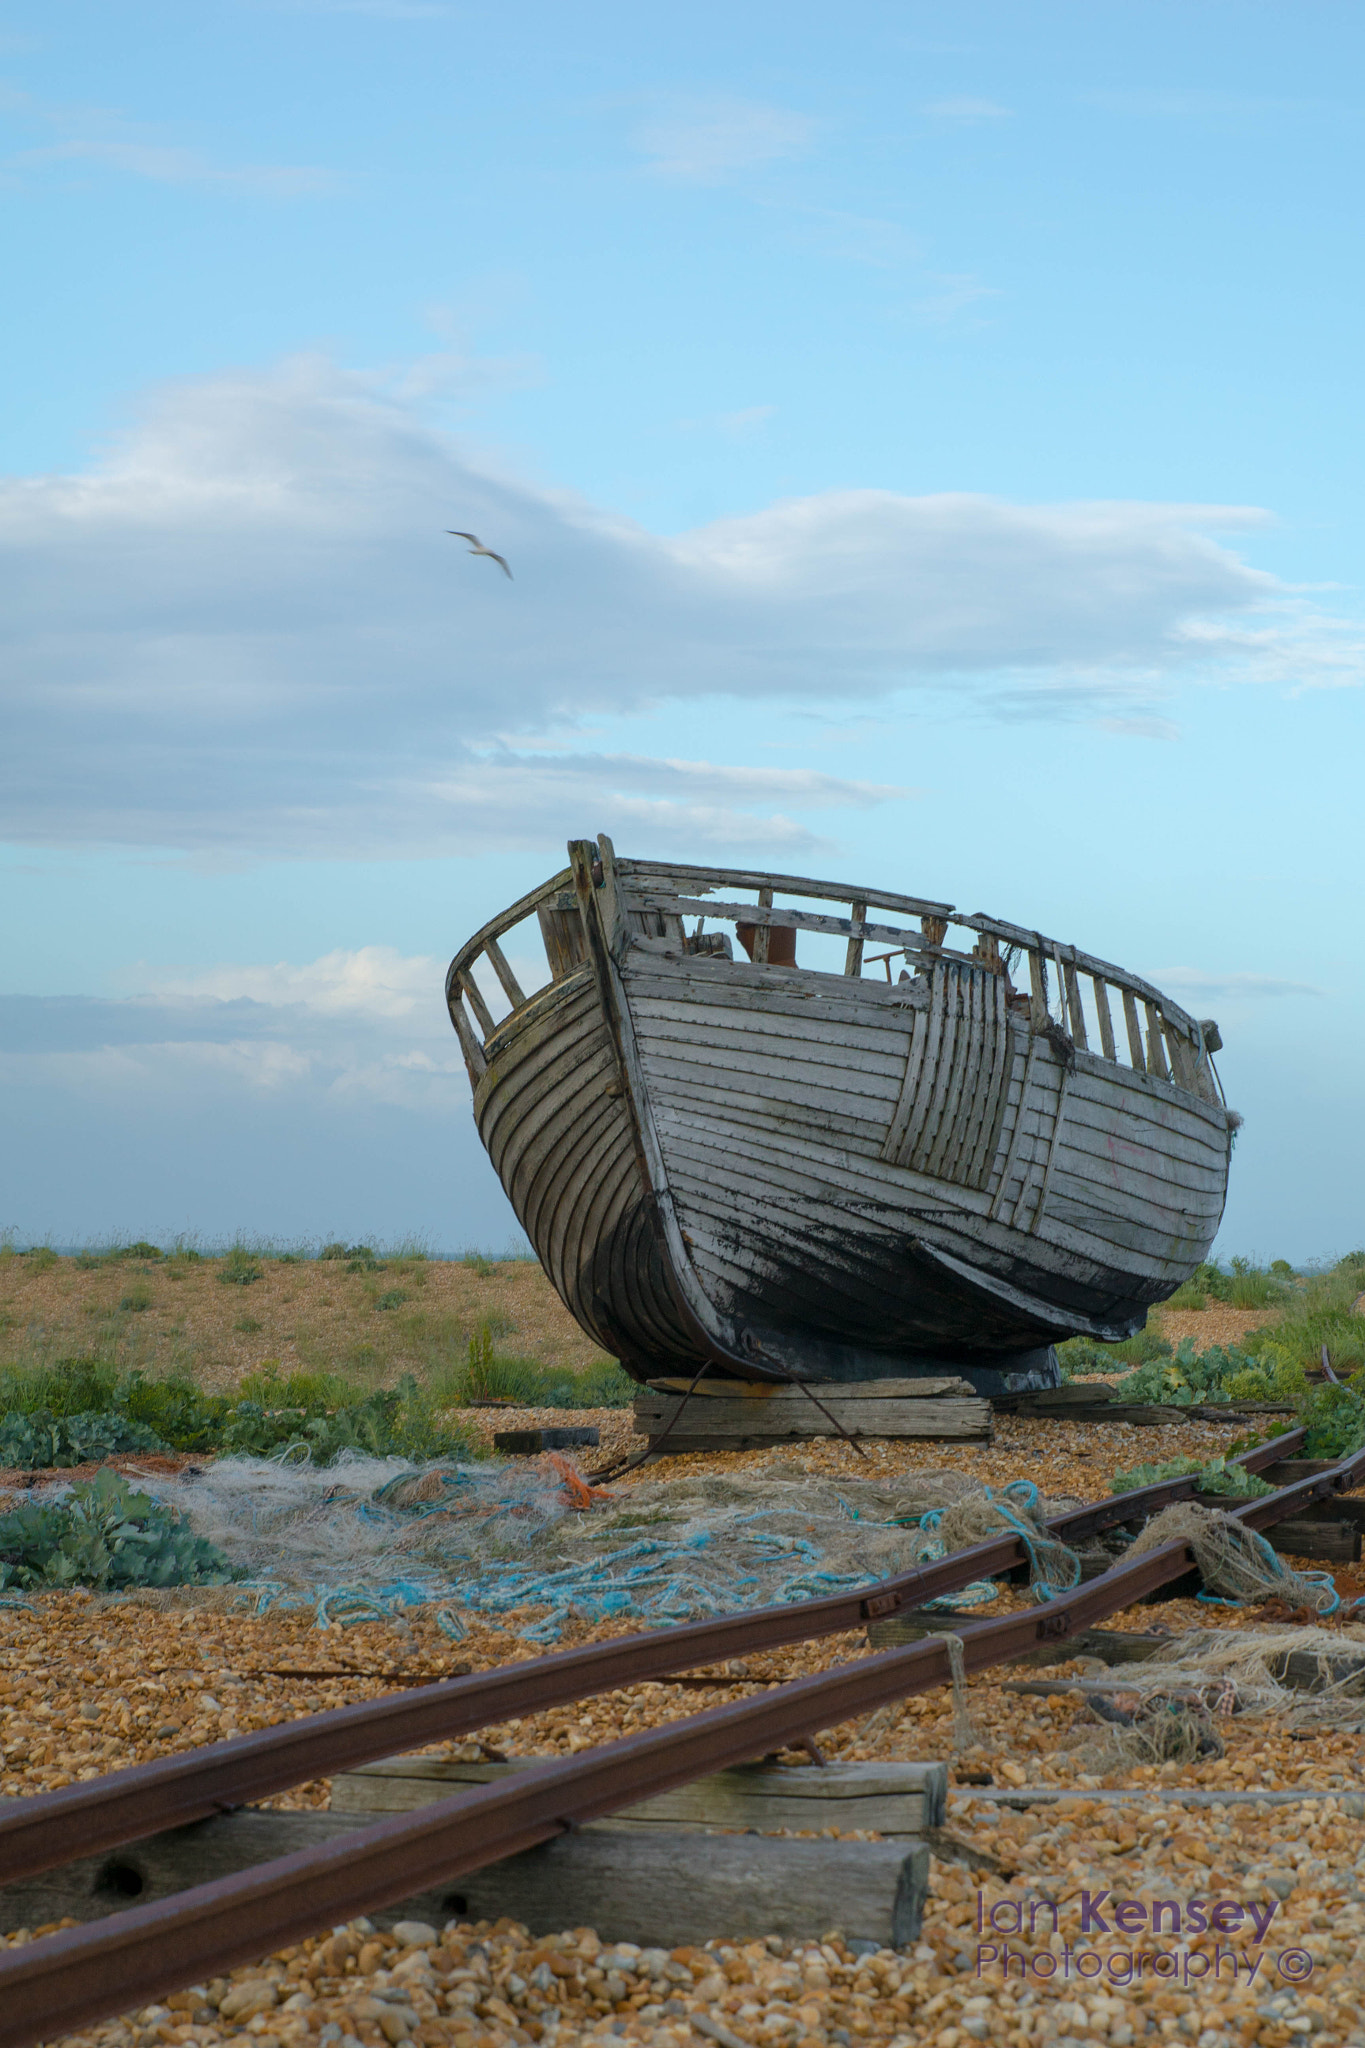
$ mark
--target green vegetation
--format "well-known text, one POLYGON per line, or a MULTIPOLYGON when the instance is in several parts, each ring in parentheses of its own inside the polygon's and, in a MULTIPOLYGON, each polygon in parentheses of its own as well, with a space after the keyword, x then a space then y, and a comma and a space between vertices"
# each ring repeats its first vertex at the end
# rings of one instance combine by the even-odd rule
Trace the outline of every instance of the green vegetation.
POLYGON ((1365 1446, 1365 1374, 1357 1374, 1349 1384, 1322 1384, 1311 1391, 1299 1410, 1299 1419, 1307 1432, 1301 1455, 1310 1458, 1344 1458, 1365 1446))
POLYGON ((1218 1261, 1202 1263, 1187 1282, 1171 1296, 1168 1305, 1175 1309, 1204 1310, 1212 1301, 1243 1310, 1276 1306, 1292 1294, 1296 1278, 1293 1267, 1283 1260, 1275 1260, 1267 1267, 1258 1266, 1243 1257, 1233 1257, 1226 1272, 1218 1261))
POLYGON ((1172 1356, 1172 1347, 1153 1330, 1145 1328, 1131 1338, 1110 1345, 1088 1338, 1074 1338, 1056 1347, 1064 1383, 1078 1376, 1113 1373, 1120 1365, 1136 1369, 1154 1360, 1172 1356))
POLYGON ((523 1406, 551 1408, 617 1408, 629 1406, 638 1387, 615 1361, 600 1361, 581 1371, 548 1367, 528 1358, 498 1355, 494 1349, 493 1318, 484 1321, 469 1340, 467 1361, 456 1369, 438 1375, 431 1390, 436 1401, 453 1407, 488 1401, 511 1401, 523 1406))
POLYGON ((242 1245, 233 1245, 223 1260, 217 1277, 222 1283, 246 1286, 254 1283, 262 1277, 262 1267, 242 1245))
POLYGON ((1353 1312, 1354 1303, 1365 1289, 1365 1251, 1354 1251, 1324 1270, 1306 1276, 1287 1298, 1277 1321, 1243 1339, 1246 1348, 1304 1371, 1319 1366, 1324 1345, 1334 1370, 1344 1379, 1365 1367, 1365 1316, 1353 1312))
POLYGON ((85 1412, 63 1418, 41 1409, 30 1415, 11 1410, 0 1422, 0 1465, 28 1470, 72 1467, 123 1453, 158 1451, 165 1447, 154 1432, 122 1413, 85 1412))
POLYGON ((1195 1279, 1229 1305, 1255 1307, 1272 1300, 1278 1311, 1275 1321, 1251 1332, 1237 1345, 1211 1347, 1198 1354, 1187 1337, 1175 1349, 1148 1330, 1123 1344, 1108 1346, 1078 1338, 1058 1348, 1064 1377, 1112 1370, 1116 1360, 1134 1366, 1115 1386, 1115 1396, 1123 1401, 1165 1403, 1178 1407, 1229 1402, 1278 1402, 1293 1410, 1308 1432, 1302 1455, 1315 1458, 1342 1457, 1365 1445, 1365 1317, 1354 1306, 1365 1290, 1365 1251, 1354 1251, 1323 1270, 1296 1276, 1284 1260, 1260 1269, 1234 1258, 1227 1274, 1214 1264, 1201 1268, 1195 1279), (1310 1378, 1320 1369, 1325 1354, 1341 1385, 1310 1378))
POLYGON ((74 1485, 61 1499, 29 1502, 0 1517, 0 1588, 49 1589, 82 1584, 96 1589, 227 1583, 235 1576, 225 1556, 206 1540, 195 1536, 176 1512, 131 1489, 119 1475, 102 1471, 91 1483, 74 1485))
POLYGON ((76 1358, 51 1366, 0 1370, 0 1461, 27 1469, 67 1466, 128 1451, 220 1452, 262 1456, 297 1450, 319 1464, 331 1463, 342 1450, 414 1459, 481 1456, 483 1452, 441 1414, 443 1404, 408 1375, 394 1389, 361 1391, 338 1375, 302 1372, 281 1377, 273 1365, 247 1377, 233 1395, 210 1395, 183 1378, 150 1379, 139 1372, 120 1374, 96 1358, 76 1358))
POLYGON ((1229 1465, 1223 1455, 1204 1461, 1190 1457, 1178 1457, 1159 1464, 1141 1464, 1126 1472, 1115 1474, 1110 1483, 1110 1493, 1117 1495, 1178 1477, 1197 1475, 1201 1492, 1242 1497, 1266 1495, 1276 1490, 1269 1483, 1235 1465, 1229 1465))

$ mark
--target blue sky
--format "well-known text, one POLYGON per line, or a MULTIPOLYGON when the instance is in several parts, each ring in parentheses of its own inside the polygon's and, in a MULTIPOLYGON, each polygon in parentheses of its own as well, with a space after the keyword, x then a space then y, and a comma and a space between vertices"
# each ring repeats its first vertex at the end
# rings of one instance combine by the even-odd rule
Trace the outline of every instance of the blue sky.
POLYGON ((1359 1163, 1361 588, 1360 15, 1333 5, 550 7, 498 10, 430 0, 206 0, 196 5, 13 3, 0 23, 0 212, 6 297, 0 544, 6 936, 0 1003, 0 1222, 21 1236, 425 1234, 437 1246, 508 1243, 513 1222, 478 1148, 439 990, 444 962, 470 928, 560 862, 566 837, 608 828, 623 849, 858 876, 1036 924, 1150 975, 1224 1028, 1224 1084, 1245 1116, 1221 1249, 1310 1259, 1365 1241, 1359 1163), (468 525, 513 560, 513 583, 444 535, 468 525))

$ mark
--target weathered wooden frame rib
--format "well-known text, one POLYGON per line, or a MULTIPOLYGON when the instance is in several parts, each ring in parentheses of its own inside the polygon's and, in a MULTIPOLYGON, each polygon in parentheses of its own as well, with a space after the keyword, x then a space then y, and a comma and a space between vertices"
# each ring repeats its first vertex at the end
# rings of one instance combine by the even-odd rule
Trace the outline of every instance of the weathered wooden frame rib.
MULTIPOLYGON (((0 1956, 0 2048, 26 2048, 307 1935, 319 1927, 439 1884, 636 1802, 951 1680, 952 1658, 943 1635, 932 1635, 904 1648, 884 1652, 657 1729, 513 1774, 496 1785, 441 1800, 328 1843, 83 1927, 61 1931, 0 1956)), ((994 1620, 956 1620, 962 1666, 969 1675, 1070 1637, 1196 1568, 1189 1545, 1174 1541, 1123 1563, 1056 1600, 994 1620)), ((1259 1529, 1288 1518, 1306 1501, 1358 1484, 1365 1468, 1365 1451, 1325 1472, 1246 1507, 1242 1517, 1259 1529)), ((864 1619, 879 1613, 876 1598, 863 1599, 864 1619)))

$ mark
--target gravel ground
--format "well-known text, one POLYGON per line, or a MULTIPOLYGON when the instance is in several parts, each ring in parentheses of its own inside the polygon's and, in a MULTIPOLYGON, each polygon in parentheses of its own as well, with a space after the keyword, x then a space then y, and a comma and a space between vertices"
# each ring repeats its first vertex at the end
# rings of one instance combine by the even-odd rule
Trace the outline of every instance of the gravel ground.
MULTIPOLYGON (((611 1927, 532 1942, 520 1928, 434 1930, 404 1950, 360 1924, 78 2038, 112 2044, 238 2041, 261 2048, 402 2041, 494 2048, 511 2042, 608 2034, 671 2044, 943 2044, 1166 2040, 1224 2044, 1365 2043, 1365 1917, 1360 1793, 1365 1737, 1338 1733, 1303 1742, 1242 1716, 1219 1721, 1227 1755, 1192 1765, 1087 1773, 1066 1744, 1097 1732, 1078 1699, 1007 1694, 1005 1669, 969 1684, 973 1742, 956 1767, 1007 1786, 1054 1786, 1082 1796, 1014 1815, 960 1793, 950 1816, 959 1845, 935 1860, 924 1937, 911 1954, 852 1957, 836 1937, 820 1948, 770 1942, 598 1958, 611 1927), (1208 1899, 1276 1913, 1262 1944, 1248 1921, 1222 1938, 1081 1931, 1085 1892, 1120 1901, 1208 1899), (1297 1788, 1302 1806, 1181 1809, 1160 1796, 1174 1786, 1297 1788), (977 1946, 1001 1946, 1022 1897, 1035 1931, 1012 1939, 1009 1982, 977 1946), (1151 1788, 1151 1798, 1115 1808, 1084 1796, 1109 1785, 1151 1788), (1224 1950, 1219 1978, 1199 1974, 1224 1950)), ((476 1617, 465 1642, 453 1646, 418 1609, 400 1629, 376 1623, 319 1632, 310 1615, 226 1612, 222 1593, 115 1600, 61 1592, 0 1613, 0 1793, 20 1796, 387 1691, 398 1678, 437 1676, 538 1654, 506 1624, 476 1617)), ((876 1475, 951 1468, 996 1484, 1027 1475, 1051 1496, 1101 1496, 1113 1472, 1140 1461, 1224 1449, 1233 1427, 1189 1421, 1142 1430, 1001 1418, 993 1445, 868 1444, 866 1462, 836 1439, 719 1459, 696 1456, 649 1465, 650 1479, 701 1469, 876 1475)), ((713 1689, 651 1684, 480 1730, 483 1742, 512 1754, 565 1754, 756 1692, 759 1685, 867 1654, 862 1636, 849 1635, 729 1663, 713 1689)), ((951 1701, 943 1689, 820 1735, 825 1752, 846 1759, 951 1757, 951 1701)), ((1107 1624, 1143 1630, 1257 1621, 1257 1615, 1180 1602, 1132 1608, 1107 1624)), ((320 1780, 272 1803, 323 1806, 331 1788, 320 1780)), ((627 1631, 574 1624, 561 1647, 627 1631)), ((1365 1594, 1361 1567, 1336 1568, 1346 1598, 1365 1594)), ((474 1411, 499 1427, 521 1425, 505 1411, 474 1411)), ((591 1416, 624 1433, 629 1414, 591 1416)))
POLYGON ((514 2042, 640 2041, 681 2048, 708 2043, 850 2048, 855 2041, 957 2048, 978 2040, 1007 2044, 1190 2041, 1202 2048, 1283 2048, 1310 2035, 1321 2048, 1365 2040, 1364 1912, 1356 1863, 1361 1831, 1333 1799, 1273 1811, 1193 1816, 1168 1806, 1119 1815, 1084 1801, 1057 1814, 1001 1817, 978 1805, 957 1816, 966 1862, 934 1862, 932 1899, 915 1948, 854 1955, 833 1929, 822 1942, 713 1942, 700 1949, 606 1948, 598 1931, 580 1928, 533 1940, 513 1922, 432 1928, 412 1922, 380 1935, 363 1919, 69 2040, 141 2048, 177 2043, 241 2042, 244 2048, 421 2043, 423 2048, 502 2048, 514 2042), (1156 1902, 1197 1898, 1219 1911, 1226 1933, 1121 1933, 1112 1919, 1118 1902, 1148 1920, 1156 1902))

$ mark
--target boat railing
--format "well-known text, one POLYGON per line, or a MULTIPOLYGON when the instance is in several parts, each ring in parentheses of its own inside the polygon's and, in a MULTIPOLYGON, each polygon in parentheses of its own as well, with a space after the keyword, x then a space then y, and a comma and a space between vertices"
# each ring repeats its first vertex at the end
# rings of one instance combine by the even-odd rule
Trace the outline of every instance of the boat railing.
MULTIPOLYGON (((734 925, 754 966, 767 968, 773 930, 805 931, 845 940, 843 974, 856 979, 880 964, 891 980, 891 961, 902 957, 913 972, 930 973, 941 964, 1003 977, 1012 1006, 1028 1015, 1031 1031, 1186 1090, 1212 1102, 1223 1099, 1211 1056, 1221 1043, 1213 1024, 1196 1020, 1153 985, 1117 966, 1043 934, 981 913, 963 914, 950 904, 888 891, 756 870, 705 868, 615 858, 608 840, 600 844, 627 929, 672 940, 684 951, 699 951, 700 921, 734 925), (778 896, 848 908, 847 916, 775 901, 778 896), (874 912, 918 919, 918 925, 884 923, 874 912), (1124 1061, 1115 1028, 1114 1004, 1122 1013, 1124 1061), (683 919, 697 917, 698 933, 688 936, 683 919), (869 955, 868 946, 889 950, 869 955)), ((572 869, 565 869, 488 922, 457 953, 446 978, 447 1005, 473 1082, 487 1070, 486 1043, 507 1017, 497 1018, 474 970, 485 961, 513 1013, 530 1000, 499 942, 515 927, 535 916, 551 983, 560 981, 587 958, 572 869)))
POLYGON ((890 980, 890 961, 898 956, 922 970, 941 962, 1004 976, 1012 988, 1014 975, 1027 975, 1026 1003, 1033 1031, 1061 1030, 1074 1047, 1120 1064, 1111 995, 1121 1008, 1128 1066, 1213 1101, 1222 1097, 1210 1055, 1219 1045, 1215 1027, 1197 1020, 1146 980, 1068 944, 986 914, 958 912, 951 904, 880 890, 757 871, 686 868, 669 864, 616 860, 615 878, 632 910, 664 917, 693 916, 748 929, 753 964, 766 964, 772 929, 806 930, 846 939, 844 974, 859 979, 865 971, 868 945, 889 947, 882 957, 890 980), (847 917, 775 903, 775 896, 795 896, 848 906, 847 917), (876 921, 868 913, 881 910, 919 917, 919 929, 876 921), (715 900, 716 890, 753 891, 753 902, 715 900), (952 945, 953 928, 971 937, 952 945), (1081 982, 1088 982, 1089 1016, 1081 982))
POLYGON ((489 921, 465 943, 452 961, 446 977, 446 1004, 473 1084, 487 1071, 486 1042, 505 1019, 496 1019, 474 972, 481 961, 487 961, 513 1013, 530 1000, 499 942, 510 931, 536 914, 552 980, 558 980, 584 957, 571 869, 564 870, 489 921))

